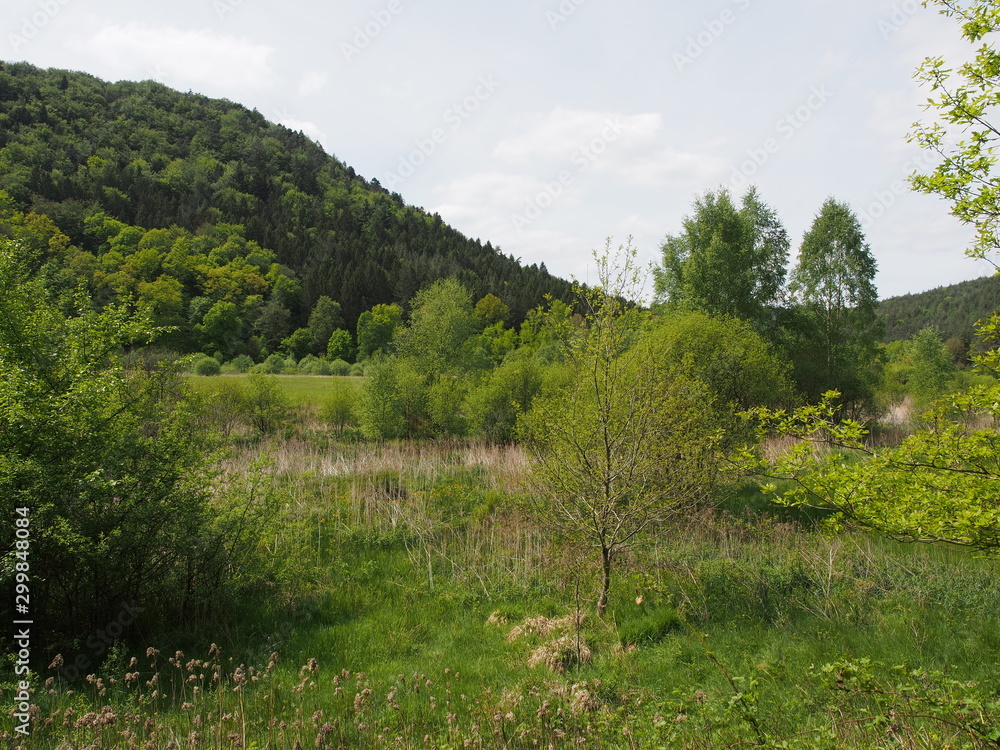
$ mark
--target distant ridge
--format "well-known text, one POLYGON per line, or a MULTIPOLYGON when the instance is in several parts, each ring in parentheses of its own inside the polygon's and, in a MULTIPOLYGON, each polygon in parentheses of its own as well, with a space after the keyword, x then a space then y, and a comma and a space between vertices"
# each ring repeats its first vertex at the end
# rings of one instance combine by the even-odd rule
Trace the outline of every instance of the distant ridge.
MULTIPOLYGON (((571 283, 550 274, 543 264, 526 266, 487 243, 470 239, 422 209, 406 205, 402 197, 363 177, 304 135, 268 121, 260 113, 226 100, 179 92, 153 81, 109 83, 84 73, 0 62, 0 189, 11 195, 18 210, 48 215, 75 246, 96 256, 104 251, 87 230, 87 219, 101 212, 126 225, 150 229, 177 227, 192 233, 230 225, 242 228, 246 238, 275 253, 277 262, 295 274, 302 293, 291 307, 292 327, 304 325, 312 306, 325 294, 342 305, 346 325, 353 330, 358 316, 378 303, 406 304, 417 290, 436 279, 455 276, 478 298, 492 292, 510 307, 510 321, 516 324, 547 295, 569 300, 571 283)), ((189 287, 184 294, 192 297, 205 292, 189 287)))
POLYGON ((933 289, 928 291, 889 298, 879 303, 878 312, 885 323, 884 341, 907 340, 924 327, 935 326, 945 340, 954 337, 970 342, 974 336, 976 323, 1000 308, 1000 277, 992 275, 933 289))

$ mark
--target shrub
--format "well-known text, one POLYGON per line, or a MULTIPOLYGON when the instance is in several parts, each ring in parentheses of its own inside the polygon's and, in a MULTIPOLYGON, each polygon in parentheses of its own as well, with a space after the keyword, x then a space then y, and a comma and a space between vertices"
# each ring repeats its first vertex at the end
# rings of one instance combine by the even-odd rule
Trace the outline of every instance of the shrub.
POLYGON ((229 364, 235 372, 242 373, 247 373, 254 364, 253 359, 249 356, 245 354, 241 354, 231 360, 229 364))
POLYGON ((280 374, 284 370, 285 364, 284 358, 279 354, 276 353, 271 355, 262 363, 252 368, 252 372, 257 372, 265 374, 280 374))
POLYGON ((366 375, 366 370, 364 365, 358 363, 350 367, 349 375, 353 377, 361 377, 366 375))
POLYGON ((221 371, 221 366, 218 360, 212 357, 207 356, 195 362, 194 370, 195 374, 201 376, 212 376, 219 375, 221 371))
POLYGON ((330 395, 322 406, 320 414, 322 421, 335 428, 339 433, 343 433, 344 429, 358 424, 358 412, 357 407, 358 391, 352 382, 336 379, 332 384, 330 395))
MULTIPOLYGON (((342 359, 335 359, 328 363, 330 368, 330 374, 336 376, 346 376, 352 373, 352 367, 349 363, 342 359)), ((360 367, 360 365, 356 365, 356 367, 360 367)))

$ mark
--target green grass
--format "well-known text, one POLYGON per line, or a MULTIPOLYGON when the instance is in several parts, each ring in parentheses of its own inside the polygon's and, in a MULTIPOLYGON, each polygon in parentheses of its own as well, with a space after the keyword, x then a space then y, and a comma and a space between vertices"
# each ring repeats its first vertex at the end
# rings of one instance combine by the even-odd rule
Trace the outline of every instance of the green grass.
POLYGON ((467 444, 312 445, 267 443, 261 451, 281 454, 278 488, 286 496, 284 525, 299 543, 284 576, 303 583, 288 606, 278 609, 248 602, 236 629, 182 645, 197 658, 219 663, 223 690, 212 687, 209 669, 175 667, 140 657, 142 678, 101 697, 95 685, 60 685, 35 697, 51 727, 40 727, 24 747, 168 747, 318 747, 697 748, 720 747, 897 748, 986 747, 992 745, 956 728, 971 715, 966 699, 980 701, 983 725, 996 729, 1000 639, 996 624, 1000 587, 997 563, 943 547, 909 546, 856 534, 834 537, 815 530, 809 519, 767 514, 768 504, 748 487, 727 501, 726 512, 706 512, 635 547, 619 562, 606 618, 595 616, 596 556, 560 540, 524 510, 522 457, 516 449, 467 444), (112 704, 120 715, 113 731, 78 719, 112 704), (560 637, 569 669, 555 672, 543 663, 560 637), (239 661, 255 664, 257 680, 242 685, 239 661), (155 669, 169 698, 152 698, 155 669), (210 639, 223 645, 222 660, 207 657, 210 639), (191 691, 202 673, 209 674, 203 692, 191 691), (551 633, 537 632, 555 620, 564 623, 551 633), (579 627, 570 615, 579 608, 586 616, 579 627), (65 709, 77 711, 67 726, 65 709), (269 670, 270 651, 280 656, 269 670), (135 732, 133 744, 120 731, 135 732))
MULTIPOLYGON (((360 392, 363 378, 356 377, 291 375, 275 375, 276 380, 292 405, 320 408, 329 396, 334 381, 348 383, 360 392)), ((217 376, 189 376, 186 380, 193 387, 202 392, 210 392, 222 378, 246 379, 247 375, 226 374, 217 376)))

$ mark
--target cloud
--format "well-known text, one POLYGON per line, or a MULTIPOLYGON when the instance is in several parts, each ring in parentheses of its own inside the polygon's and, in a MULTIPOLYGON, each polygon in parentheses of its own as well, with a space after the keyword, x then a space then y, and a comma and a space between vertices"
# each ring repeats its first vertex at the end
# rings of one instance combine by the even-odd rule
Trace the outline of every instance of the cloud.
POLYGON ((132 23, 127 25, 114 24, 106 26, 84 42, 78 44, 80 50, 96 56, 105 65, 125 75, 134 75, 133 71, 139 69, 157 77, 164 83, 182 90, 189 89, 217 93, 266 88, 277 81, 270 60, 275 48, 231 36, 219 35, 207 30, 182 30, 174 28, 154 28, 132 23))
POLYGON ((316 124, 310 121, 299 120, 294 117, 286 115, 282 115, 277 120, 278 123, 293 131, 300 131, 313 140, 325 146, 327 137, 324 131, 319 128, 316 124))
POLYGON ((542 159, 571 159, 574 154, 598 141, 608 143, 624 139, 634 145, 638 143, 647 144, 655 139, 658 133, 663 130, 663 118, 659 113, 629 115, 608 111, 596 111, 574 110, 557 105, 549 114, 538 117, 520 133, 502 140, 494 150, 493 155, 511 165, 527 165, 542 159))

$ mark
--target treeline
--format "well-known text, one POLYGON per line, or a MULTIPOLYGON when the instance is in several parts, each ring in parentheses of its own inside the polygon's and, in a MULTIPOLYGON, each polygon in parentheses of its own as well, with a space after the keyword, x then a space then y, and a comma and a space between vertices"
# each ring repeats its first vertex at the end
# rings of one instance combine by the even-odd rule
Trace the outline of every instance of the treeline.
POLYGON ((230 344, 253 348, 252 337, 258 334, 269 349, 280 333, 255 331, 257 311, 274 302, 269 312, 292 332, 305 326, 318 301, 325 296, 340 305, 344 329, 354 333, 361 314, 380 304, 406 305, 418 290, 439 278, 456 277, 479 298, 491 293, 503 299, 517 323, 547 295, 567 300, 571 286, 539 265, 524 266, 489 243, 468 239, 426 211, 405 205, 401 196, 365 179, 303 135, 266 121, 262 115, 232 102, 177 92, 151 81, 108 83, 87 74, 39 69, 24 63, 0 63, 0 188, 10 197, 4 211, 50 217, 77 264, 66 272, 85 276, 98 300, 108 291, 169 295, 160 314, 188 321, 184 346, 201 348, 193 329, 213 324, 203 317, 219 301, 237 305, 242 330, 230 344))
POLYGON ((973 340, 976 325, 979 321, 988 319, 991 314, 1000 307, 1000 279, 992 275, 923 292, 898 296, 881 301, 878 306, 879 317, 884 321, 884 340, 888 342, 909 339, 922 329, 934 326, 945 340, 954 339, 963 342, 967 350, 973 340))

